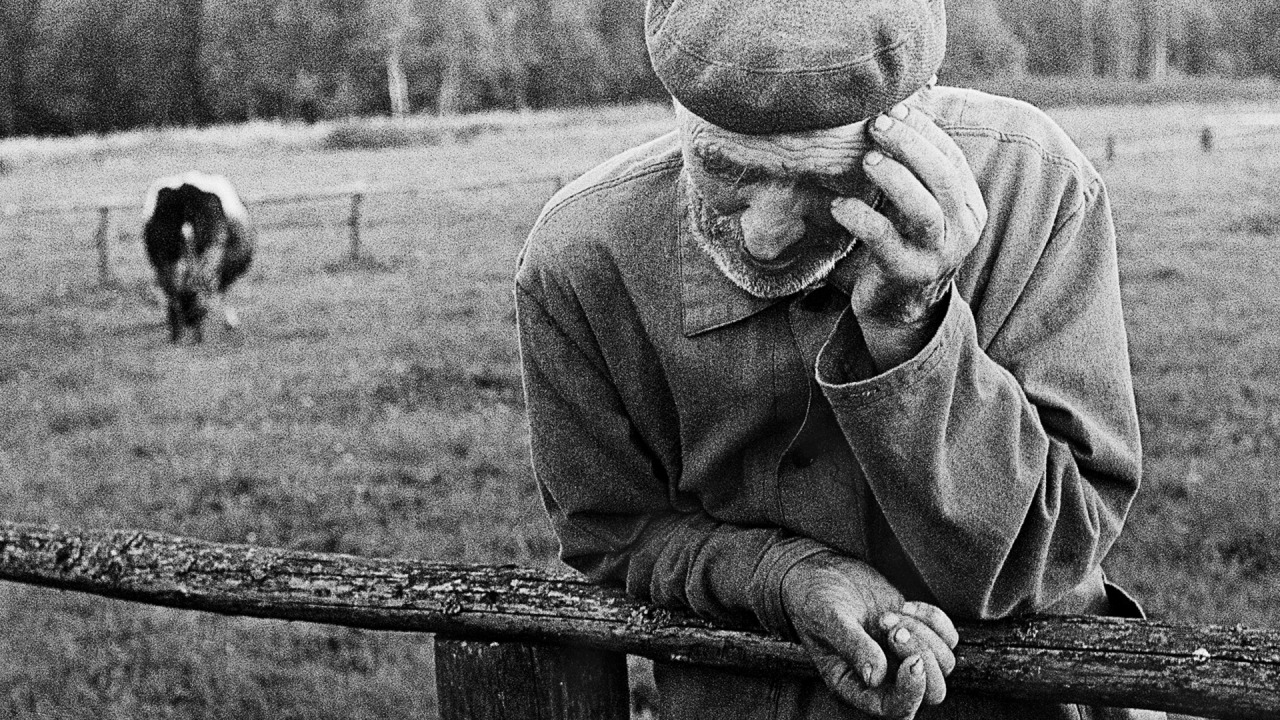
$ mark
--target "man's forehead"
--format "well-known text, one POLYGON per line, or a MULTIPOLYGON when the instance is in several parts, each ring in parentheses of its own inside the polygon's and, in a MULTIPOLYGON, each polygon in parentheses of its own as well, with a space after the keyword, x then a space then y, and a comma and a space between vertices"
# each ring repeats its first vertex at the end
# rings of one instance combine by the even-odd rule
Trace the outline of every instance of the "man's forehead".
POLYGON ((752 135, 737 133, 707 122, 677 105, 677 119, 680 129, 682 142, 694 153, 702 157, 722 157, 744 165, 764 167, 781 167, 795 172, 838 173, 845 172, 862 157, 872 145, 867 135, 867 121, 822 130, 762 135, 752 135))

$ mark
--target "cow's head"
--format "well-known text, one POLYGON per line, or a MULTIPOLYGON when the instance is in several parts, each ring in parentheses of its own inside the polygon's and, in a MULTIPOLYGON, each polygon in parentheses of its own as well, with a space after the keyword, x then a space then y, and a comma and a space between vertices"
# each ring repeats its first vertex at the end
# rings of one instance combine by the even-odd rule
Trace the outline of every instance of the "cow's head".
POLYGON ((188 185, 179 188, 162 190, 157 200, 157 213, 162 211, 172 220, 156 230, 168 235, 163 241, 172 244, 166 250, 166 259, 157 268, 160 284, 168 300, 168 318, 171 340, 180 343, 200 343, 203 339, 203 323, 216 296, 228 232, 228 225, 218 197, 188 185))

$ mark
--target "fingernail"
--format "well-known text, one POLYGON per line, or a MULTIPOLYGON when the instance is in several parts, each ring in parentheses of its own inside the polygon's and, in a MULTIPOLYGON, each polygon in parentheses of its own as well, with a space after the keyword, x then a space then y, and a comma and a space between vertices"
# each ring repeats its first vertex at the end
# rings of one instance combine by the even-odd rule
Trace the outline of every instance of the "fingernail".
POLYGON ((884 629, 888 630, 899 624, 901 621, 901 617, 894 613, 890 612, 881 616, 881 625, 884 629))
POLYGON ((918 656, 913 659, 908 668, 909 672, 915 675, 919 675, 923 670, 922 658, 918 656))
POLYGON ((863 665, 861 669, 862 673, 862 678, 865 685, 870 686, 872 685, 872 676, 873 670, 872 665, 868 663, 863 665))
POLYGON ((873 166, 879 164, 883 159, 883 155, 879 152, 871 149, 864 157, 864 164, 873 166))
POLYGON ((908 107, 903 104, 898 104, 889 110, 889 115, 900 120, 906 118, 908 114, 908 107))
POLYGON ((911 640, 911 632, 906 627, 901 627, 894 633, 893 638, 896 643, 900 645, 904 645, 911 640))
POLYGON ((910 601, 903 604, 902 611, 908 614, 913 614, 919 611, 919 605, 914 601, 910 601))
POLYGON ((875 129, 881 131, 886 131, 892 127, 892 121, 886 115, 881 115, 875 118, 874 125, 875 129))

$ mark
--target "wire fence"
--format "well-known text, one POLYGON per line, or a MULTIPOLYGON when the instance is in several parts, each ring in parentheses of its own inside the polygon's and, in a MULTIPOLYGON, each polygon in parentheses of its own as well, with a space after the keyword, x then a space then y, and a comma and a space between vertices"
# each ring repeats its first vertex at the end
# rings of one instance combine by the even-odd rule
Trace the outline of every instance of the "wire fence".
POLYGON ((1111 164, 1152 156, 1171 155, 1192 156, 1215 153, 1249 150, 1274 149, 1280 145, 1280 115, 1259 115, 1255 118, 1235 118, 1232 123, 1202 125, 1197 128, 1189 127, 1178 133, 1144 134, 1131 132, 1095 133, 1083 138, 1075 138, 1076 142, 1091 160, 1111 164))
MULTIPOLYGON (((566 182, 564 175, 542 174, 502 180, 454 185, 386 186, 357 185, 245 197, 259 235, 260 252, 255 267, 273 255, 277 263, 296 267, 360 261, 388 253, 403 253, 413 240, 444 235, 471 216, 512 212, 513 205, 522 216, 512 221, 529 223, 540 206, 566 182), (520 188, 519 201, 507 194, 494 203, 492 193, 520 188)), ((140 202, 135 198, 108 197, 92 202, 50 202, 23 206, 9 205, 0 212, 0 256, 11 286, 61 295, 69 287, 96 283, 102 286, 150 280, 150 270, 141 247, 140 202)))
MULTIPOLYGON (((312 256, 322 262, 358 261, 384 251, 377 236, 393 228, 446 229, 455 223, 448 215, 509 212, 509 197, 498 203, 473 203, 468 208, 465 199, 503 190, 522 189, 534 211, 573 175, 548 173, 457 185, 351 185, 244 197, 253 212, 262 245, 294 261, 312 256)), ((23 205, 0 204, 0 258, 10 282, 31 290, 59 293, 70 285, 96 282, 101 285, 150 278, 140 247, 140 202, 136 196, 110 196, 91 201, 55 201, 23 205)), ((1261 114, 1154 135, 1092 131, 1074 140, 1092 161, 1107 167, 1165 157, 1184 162, 1215 154, 1280 150, 1280 114, 1261 114)))

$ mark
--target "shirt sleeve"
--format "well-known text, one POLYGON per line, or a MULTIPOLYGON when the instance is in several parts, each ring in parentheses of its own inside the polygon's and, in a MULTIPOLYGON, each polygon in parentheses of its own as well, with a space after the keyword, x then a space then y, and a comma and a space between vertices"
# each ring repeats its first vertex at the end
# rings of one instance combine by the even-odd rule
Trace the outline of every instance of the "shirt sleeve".
POLYGON ((846 311, 819 355, 816 373, 894 538, 943 609, 960 617, 989 618, 1047 609, 1095 572, 1118 535, 1139 483, 1141 462, 1138 429, 1120 301, 1114 230, 1104 187, 1097 180, 1078 205, 1062 214, 1046 241, 1010 238, 1007 244, 1041 254, 1019 262, 996 258, 988 274, 990 292, 1018 292, 999 326, 979 331, 972 306, 954 286, 949 294, 944 320, 930 342, 914 359, 874 377, 866 377, 865 348, 855 319, 846 311))
POLYGON ((574 298, 571 285, 544 272, 528 272, 526 267, 516 288, 517 315, 534 472, 547 512, 561 544, 561 560, 597 582, 623 582, 629 594, 664 606, 690 609, 701 616, 733 623, 756 622, 781 637, 793 636, 781 605, 782 580, 788 570, 805 557, 828 551, 825 545, 775 528, 749 528, 716 521, 703 512, 677 512, 669 498, 667 471, 630 420, 588 322, 574 298))

